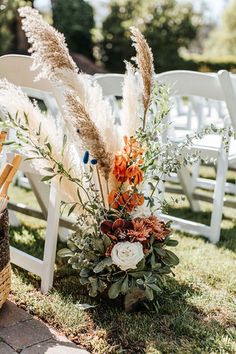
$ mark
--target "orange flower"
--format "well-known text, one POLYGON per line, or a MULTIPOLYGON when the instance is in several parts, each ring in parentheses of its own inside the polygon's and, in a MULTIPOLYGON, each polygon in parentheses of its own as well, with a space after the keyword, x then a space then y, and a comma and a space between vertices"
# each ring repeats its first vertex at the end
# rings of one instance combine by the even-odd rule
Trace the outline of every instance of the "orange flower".
POLYGON ((120 198, 119 192, 118 192, 114 190, 113 190, 109 193, 108 198, 108 202, 111 207, 115 209, 117 209, 119 206, 118 202, 119 196, 120 198))
POLYGON ((122 194, 122 198, 125 202, 124 205, 125 205, 128 212, 130 212, 138 206, 142 205, 144 202, 144 196, 141 194, 135 193, 137 194, 130 194, 130 191, 128 191, 122 194))
POLYGON ((142 149, 134 137, 130 137, 130 139, 126 136, 124 136, 125 147, 123 149, 124 151, 130 158, 135 159, 140 155, 141 156, 144 150, 142 149))
POLYGON ((125 182, 127 179, 126 173, 127 165, 127 159, 123 154, 119 153, 118 153, 116 154, 115 155, 114 164, 113 173, 116 178, 118 182, 125 182))
POLYGON ((109 193, 108 200, 108 202, 111 207, 115 209, 116 209, 120 206, 126 208, 128 212, 130 212, 135 208, 138 206, 142 205, 144 202, 144 196, 141 194, 135 193, 137 194, 132 194, 131 191, 127 191, 121 194, 119 191, 113 190, 109 193))
POLYGON ((139 193, 133 195, 133 203, 135 207, 140 206, 144 203, 144 196, 141 194, 137 194, 139 193))
POLYGON ((128 177, 129 183, 130 184, 134 183, 134 185, 140 184, 143 180, 143 172, 136 164, 132 164, 126 171, 126 176, 128 177))

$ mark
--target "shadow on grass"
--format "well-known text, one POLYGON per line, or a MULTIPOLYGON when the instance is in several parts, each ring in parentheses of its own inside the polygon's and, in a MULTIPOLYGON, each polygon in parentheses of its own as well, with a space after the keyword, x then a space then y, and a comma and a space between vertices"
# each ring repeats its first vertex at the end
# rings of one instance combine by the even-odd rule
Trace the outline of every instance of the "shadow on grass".
MULTIPOLYGON (((191 298, 202 295, 202 290, 196 286, 192 286, 186 283, 177 282, 174 278, 169 278, 166 286, 160 298, 160 309, 159 313, 149 311, 143 307, 131 313, 125 313, 120 302, 116 302, 107 300, 97 300, 98 306, 94 309, 87 312, 91 322, 93 323, 93 328, 88 328, 87 331, 94 331, 95 327, 98 337, 101 332, 102 339, 109 345, 109 353, 125 353, 129 354, 146 353, 148 349, 158 350, 162 353, 197 353, 218 352, 217 338, 229 335, 233 324, 224 322, 210 317, 199 307, 194 306, 191 302, 191 298)), ((80 285, 76 274, 71 274, 63 278, 62 275, 56 278, 54 289, 64 297, 71 296, 72 301, 79 302, 93 303, 96 301, 86 296, 80 285)))
MULTIPOLYGON (((229 319, 225 319, 225 313, 217 317, 214 313, 209 313, 204 302, 205 293, 206 289, 202 289, 197 285, 185 282, 180 282, 173 278, 169 278, 159 301, 160 305, 159 313, 149 311, 141 307, 132 313, 124 313, 121 303, 102 299, 92 299, 87 295, 86 290, 80 285, 77 271, 71 269, 68 265, 61 263, 55 274, 54 287, 51 292, 52 298, 54 292, 67 302, 78 303, 86 303, 99 305, 95 308, 85 312, 88 320, 83 328, 83 334, 80 328, 72 334, 75 342, 85 344, 87 348, 92 350, 92 346, 89 342, 83 343, 84 337, 90 338, 96 335, 97 341, 101 340, 107 344, 107 353, 118 353, 136 354, 160 352, 164 354, 185 353, 218 353, 220 339, 236 336, 233 330, 234 324, 229 319), (193 304, 196 298, 201 305, 197 306, 193 304)), ((39 279, 33 275, 14 267, 16 272, 25 284, 30 284, 39 289, 40 285, 39 279)), ((209 302, 215 301, 215 293, 208 290, 209 302)), ((230 348, 231 344, 227 343, 229 349, 222 347, 222 352, 235 353, 230 348)), ((222 311, 215 302, 214 311, 222 311)), ((96 349, 92 353, 97 353, 96 349)))
MULTIPOLYGON (((142 307, 131 313, 125 313, 122 307, 122 302, 100 299, 91 299, 86 293, 86 289, 80 285, 77 272, 63 265, 55 274, 54 287, 51 292, 52 298, 54 292, 65 300, 65 307, 68 300, 73 303, 82 303, 97 304, 96 308, 86 311, 87 320, 81 333, 81 326, 73 333, 73 339, 78 343, 86 345, 94 353, 99 353, 88 341, 83 343, 84 337, 90 338, 96 335, 96 342, 102 341, 107 346, 106 353, 116 353, 139 354, 159 352, 164 354, 185 353, 218 353, 220 342, 222 352, 233 353, 232 344, 225 341, 228 350, 220 340, 224 338, 235 338, 233 318, 225 318, 224 310, 217 317, 216 314, 222 310, 217 306, 217 300, 213 312, 209 312, 204 304, 205 290, 194 284, 178 281, 174 278, 169 278, 159 301, 160 305, 159 313, 149 311, 142 307), (197 297, 202 305, 197 306, 192 303, 197 297)), ((26 284, 31 284, 38 289, 40 285, 39 280, 23 271, 15 270, 26 284)), ((215 301, 215 294, 208 290, 209 302, 215 301)))

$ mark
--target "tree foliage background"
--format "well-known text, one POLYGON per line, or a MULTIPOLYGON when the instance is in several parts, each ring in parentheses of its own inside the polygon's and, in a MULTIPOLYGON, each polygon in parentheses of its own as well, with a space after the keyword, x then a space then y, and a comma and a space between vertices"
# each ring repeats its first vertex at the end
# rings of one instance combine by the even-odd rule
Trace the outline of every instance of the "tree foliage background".
POLYGON ((22 50, 25 45, 26 47, 26 42, 22 37, 22 33, 20 30, 20 20, 17 11, 19 7, 27 5, 32 5, 33 0, 32 1, 28 0, 27 1, 23 0, 1 0, 0 3, 0 53, 4 53, 14 51, 18 51, 22 50))
POLYGON ((140 28, 152 48, 153 52, 156 71, 160 71, 184 68, 184 61, 179 54, 179 49, 183 47, 187 47, 196 36, 200 21, 199 17, 194 11, 191 4, 187 3, 179 3, 175 0, 145 0, 112 0, 110 4, 110 12, 103 23, 102 30, 103 40, 101 44, 103 60, 109 71, 124 72, 124 66, 123 60, 129 58, 134 53, 131 46, 129 27, 134 25, 140 28))
MULTIPOLYGON (((212 31, 205 47, 205 55, 200 54, 199 47, 194 40, 200 32, 204 34, 201 38, 201 45, 205 39, 206 29, 209 34, 209 23, 204 22, 207 18, 196 13, 190 3, 174 0, 109 0, 109 11, 101 27, 95 25, 93 9, 88 0, 52 0, 52 14, 46 14, 45 18, 54 24, 57 29, 65 34, 69 49, 74 53, 83 54, 89 58, 103 64, 108 71, 123 72, 125 67, 123 60, 128 59, 135 53, 131 45, 129 27, 134 25, 140 28, 153 50, 156 72, 177 69, 187 69, 192 70, 215 71, 223 68, 236 71, 236 0, 232 0, 224 12, 220 27, 212 31), (194 53, 198 53, 197 58, 194 53)), ((27 53, 27 42, 21 29, 21 23, 16 9, 27 4, 33 6, 33 0, 0 0, 0 54, 11 53, 27 53)))
POLYGON ((212 31, 209 38, 206 42, 206 53, 212 55, 212 56, 217 55, 236 55, 236 0, 232 0, 223 13, 221 23, 219 27, 212 31))
POLYGON ((72 52, 83 54, 89 58, 93 59, 93 52, 92 31, 95 26, 94 19, 94 15, 92 6, 87 2, 83 0, 52 0, 53 19, 53 23, 54 27, 64 34, 69 48, 72 52))

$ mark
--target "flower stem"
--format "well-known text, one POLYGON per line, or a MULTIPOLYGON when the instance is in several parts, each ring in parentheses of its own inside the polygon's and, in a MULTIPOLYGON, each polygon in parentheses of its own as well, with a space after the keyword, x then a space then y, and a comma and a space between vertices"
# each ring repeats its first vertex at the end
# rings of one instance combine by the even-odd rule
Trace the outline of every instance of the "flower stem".
POLYGON ((104 197, 102 185, 100 173, 98 168, 96 164, 96 170, 98 178, 99 186, 100 190, 103 203, 103 204, 105 208, 105 199, 104 197))

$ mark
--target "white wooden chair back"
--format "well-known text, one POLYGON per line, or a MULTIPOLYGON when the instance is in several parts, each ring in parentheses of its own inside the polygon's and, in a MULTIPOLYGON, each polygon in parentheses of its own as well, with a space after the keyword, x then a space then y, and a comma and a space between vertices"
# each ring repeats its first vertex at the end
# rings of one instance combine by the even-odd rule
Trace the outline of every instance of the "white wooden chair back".
POLYGON ((122 74, 116 74, 112 73, 110 74, 95 74, 94 77, 95 79, 102 88, 104 97, 105 96, 109 96, 122 97, 123 93, 122 92, 123 83, 124 79, 124 75, 122 74))
POLYGON ((53 97, 53 89, 49 81, 42 79, 35 81, 35 78, 39 72, 37 70, 32 72, 31 67, 33 63, 33 59, 29 56, 23 55, 9 54, 11 55, 5 55, 0 57, 0 77, 5 78, 16 86, 20 86, 25 93, 30 97, 40 100, 44 101, 46 106, 50 110, 53 115, 57 114, 58 110, 55 99, 53 97))
POLYGON ((120 106, 118 102, 117 98, 122 98, 123 92, 122 93, 123 88, 124 76, 123 74, 116 74, 110 73, 112 74, 95 74, 93 78, 102 88, 103 94, 103 96, 107 98, 112 108, 114 123, 116 125, 121 125, 120 112, 121 114, 120 106))
POLYGON ((158 82, 163 82, 169 86, 172 95, 187 96, 195 96, 207 98, 215 100, 224 100, 224 95, 220 84, 218 79, 217 74, 200 73, 199 72, 180 70, 166 72, 156 75, 158 82))
MULTIPOLYGON (((46 217, 47 223, 43 261, 29 255, 11 246, 11 262, 27 270, 36 274, 41 277, 41 288, 43 292, 47 292, 52 285, 53 281, 54 268, 58 229, 60 214, 60 198, 57 189, 56 182, 52 181, 50 188, 41 182, 41 178, 38 174, 38 172, 33 169, 29 161, 22 163, 21 168, 26 174, 30 181, 35 194, 42 210, 42 214, 46 217)), ((47 80, 34 81, 35 77, 37 73, 31 71, 30 68, 33 62, 31 57, 19 55, 6 55, 1 57, 0 58, 0 78, 5 79, 14 84, 21 87, 26 94, 33 98, 40 99, 44 101, 46 105, 52 112, 57 110, 52 94, 53 90, 50 84, 47 80)))
MULTIPOLYGON (((236 106, 234 106, 234 102, 232 91, 229 84, 230 77, 228 72, 224 71, 218 75, 216 74, 210 74, 187 71, 173 71, 157 75, 157 80, 166 84, 170 87, 170 94, 174 96, 176 95, 185 96, 196 96, 219 101, 225 102, 230 120, 231 124, 235 127, 236 111, 236 106)), ((228 168, 228 154, 225 150, 222 141, 220 148, 216 149, 214 146, 205 148, 203 143, 202 147, 201 144, 194 146, 193 149, 200 151, 202 155, 217 158, 217 172, 213 200, 213 207, 210 226, 185 221, 181 222, 175 218, 171 218, 184 230, 185 229, 190 231, 195 229, 199 233, 207 237, 214 243, 218 242, 220 235, 220 227, 222 216, 224 200, 224 194, 227 170, 228 168)), ((179 176, 181 181, 181 184, 185 186, 190 202, 193 201, 193 188, 191 192, 191 179, 187 169, 182 169, 179 176)))
POLYGON ((36 77, 39 71, 31 71, 31 67, 33 63, 32 57, 25 55, 8 54, 10 55, 4 55, 0 57, 1 69, 1 77, 6 76, 7 80, 22 88, 29 88, 33 89, 37 91, 48 92, 52 92, 52 88, 50 84, 47 80, 42 79, 38 81, 35 81, 35 77, 36 77))
MULTIPOLYGON (((195 117, 197 118, 197 123, 195 129, 197 131, 201 130, 205 126, 207 122, 205 122, 206 114, 204 114, 204 105, 202 99, 206 99, 222 105, 222 101, 226 103, 224 93, 220 84, 217 74, 211 73, 201 73, 192 71, 178 70, 174 70, 156 75, 157 82, 164 82, 170 89, 170 95, 174 97, 185 96, 189 97, 190 101, 195 113, 195 117)), ((171 125, 170 127, 169 134, 175 136, 175 131, 171 125)), ((230 114, 230 108, 228 105, 227 109, 230 114)), ((231 117, 231 123, 233 118, 233 114, 231 117)))
POLYGON ((229 113, 230 113, 231 123, 235 131, 236 131, 236 75, 230 74, 226 70, 222 70, 218 72, 218 77, 223 91, 224 97, 229 113))

